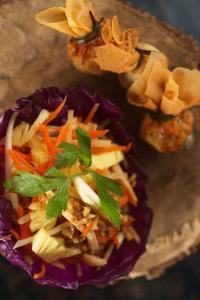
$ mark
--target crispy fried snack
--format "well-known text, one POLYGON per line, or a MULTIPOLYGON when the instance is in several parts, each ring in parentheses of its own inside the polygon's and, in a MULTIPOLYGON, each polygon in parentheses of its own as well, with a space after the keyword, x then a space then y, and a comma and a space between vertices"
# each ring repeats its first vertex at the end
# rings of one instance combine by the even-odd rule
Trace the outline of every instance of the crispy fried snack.
MULTIPOLYGON (((163 115, 172 116, 177 120, 182 119, 185 111, 190 108, 200 104, 200 72, 197 70, 191 70, 179 67, 171 70, 169 66, 169 61, 166 55, 153 46, 139 42, 139 30, 132 28, 121 31, 117 15, 111 18, 99 18, 96 12, 94 5, 88 0, 67 0, 65 7, 54 7, 41 12, 36 15, 36 20, 40 23, 68 35, 68 43, 67 52, 75 67, 82 72, 96 75, 100 75, 107 71, 119 74, 119 79, 122 84, 127 90, 127 99, 129 103, 163 115)), ((175 143, 172 148, 167 133, 165 137, 165 144, 169 142, 169 145, 164 147, 157 146, 160 142, 159 140, 155 141, 159 127, 162 132, 162 124, 160 121, 150 129, 155 131, 154 142, 150 141, 150 133, 149 128, 144 129, 148 115, 142 122, 141 137, 159 151, 172 151, 179 150, 183 145, 188 135, 192 130, 193 122, 190 122, 190 131, 184 131, 183 121, 178 123, 179 128, 178 132, 185 132, 185 137, 181 136, 182 143, 175 143)), ((176 140, 177 130, 172 125, 171 130, 174 128, 174 136, 176 140)))
POLYGON ((153 114, 146 114, 143 119, 141 124, 140 133, 140 138, 144 140, 158 151, 161 152, 174 152, 182 149, 188 137, 192 132, 194 120, 193 114, 190 111, 186 110, 178 116, 174 118, 170 118, 164 121, 159 119, 153 114))
POLYGON ((138 52, 135 49, 138 42, 139 35, 139 31, 135 29, 128 29, 124 31, 120 30, 119 22, 117 16, 115 16, 111 19, 105 18, 100 19, 95 12, 95 8, 89 0, 68 0, 65 7, 53 7, 41 12, 36 15, 36 19, 39 23, 54 29, 69 36, 69 39, 67 52, 69 57, 72 61, 77 69, 84 72, 96 75, 101 75, 104 71, 108 71, 120 74, 131 71, 136 66, 140 56, 138 52))

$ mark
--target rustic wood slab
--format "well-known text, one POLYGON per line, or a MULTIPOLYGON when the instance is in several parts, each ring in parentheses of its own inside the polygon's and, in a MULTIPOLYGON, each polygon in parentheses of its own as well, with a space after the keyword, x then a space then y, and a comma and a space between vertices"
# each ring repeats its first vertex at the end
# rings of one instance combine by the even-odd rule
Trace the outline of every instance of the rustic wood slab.
MULTIPOLYGON (((0 0, 0 90, 0 111, 12 105, 17 98, 28 95, 33 91, 41 86, 56 85, 62 88, 75 85, 83 85, 92 91, 96 91, 111 99, 120 106, 126 117, 126 127, 132 132, 136 134, 142 111, 129 105, 125 98, 125 92, 120 86, 116 75, 109 74, 99 77, 84 75, 75 70, 66 56, 66 37, 49 29, 36 24, 34 20, 35 13, 49 6, 63 5, 65 1, 43 0, 0 0)), ((147 251, 139 261, 129 277, 147 276, 149 278, 159 276, 166 268, 187 255, 200 244, 200 161, 199 157, 200 147, 200 109, 195 109, 196 122, 194 133, 194 144, 188 149, 175 154, 160 154, 138 140, 138 159, 149 176, 149 185, 150 205, 154 212, 154 220, 147 247, 147 251)), ((111 15, 118 14, 123 27, 135 26, 141 30, 141 39, 158 47, 170 57, 172 66, 180 65, 193 68, 199 65, 199 52, 194 41, 167 25, 158 21, 147 13, 142 13, 123 1, 117 0, 102 1, 96 0, 99 11, 102 15, 111 15)))

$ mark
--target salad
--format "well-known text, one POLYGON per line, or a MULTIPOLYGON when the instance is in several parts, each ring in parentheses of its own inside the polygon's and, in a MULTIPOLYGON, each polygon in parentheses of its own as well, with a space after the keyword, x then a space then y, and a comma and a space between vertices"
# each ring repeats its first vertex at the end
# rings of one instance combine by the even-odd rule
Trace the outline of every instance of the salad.
POLYGON ((71 288, 75 288, 83 284, 104 284, 127 274, 133 267, 137 259, 145 251, 145 245, 151 221, 151 212, 145 205, 146 193, 145 189, 146 178, 135 163, 133 156, 134 143, 122 126, 120 121, 122 117, 120 111, 110 102, 97 96, 92 96, 81 88, 66 89, 63 93, 56 88, 39 89, 29 97, 18 100, 16 109, 10 109, 1 117, 0 128, 1 171, 0 224, 0 252, 14 264, 24 269, 36 280, 42 284, 71 288))

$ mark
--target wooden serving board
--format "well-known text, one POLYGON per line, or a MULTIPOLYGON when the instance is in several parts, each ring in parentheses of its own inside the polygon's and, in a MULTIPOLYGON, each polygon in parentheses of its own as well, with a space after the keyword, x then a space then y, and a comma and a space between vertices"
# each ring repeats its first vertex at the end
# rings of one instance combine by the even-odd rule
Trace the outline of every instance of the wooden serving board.
MULTIPOLYGON (((126 126, 130 132, 137 134, 138 125, 142 115, 142 111, 129 105, 126 101, 125 92, 118 82, 118 77, 112 74, 107 74, 101 77, 96 77, 79 73, 72 65, 66 56, 66 36, 36 24, 34 18, 35 13, 47 7, 63 5, 65 1, 43 0, 0 0, 0 107, 2 111, 6 108, 12 106, 17 98, 28 95, 41 86, 56 85, 62 88, 67 86, 82 85, 92 91, 96 91, 111 99, 120 106, 125 115, 126 126)), ((146 253, 141 257, 134 270, 129 277, 134 278, 140 276, 151 278, 158 276, 168 267, 186 255, 190 254, 200 243, 200 161, 199 157, 200 147, 200 109, 196 108, 194 111, 196 119, 193 145, 188 149, 175 154, 159 154, 145 144, 137 140, 137 157, 149 177, 149 193, 150 199, 149 203, 154 212, 154 219, 146 253)), ((198 67, 199 59, 199 52, 193 40, 189 37, 183 35, 166 24, 159 22, 147 13, 141 12, 123 1, 117 0, 101 1, 103 0, 95 0, 101 15, 111 15, 118 14, 123 27, 138 27, 141 31, 141 40, 155 45, 168 55, 171 60, 171 65, 175 66, 179 65, 193 68, 198 67)))

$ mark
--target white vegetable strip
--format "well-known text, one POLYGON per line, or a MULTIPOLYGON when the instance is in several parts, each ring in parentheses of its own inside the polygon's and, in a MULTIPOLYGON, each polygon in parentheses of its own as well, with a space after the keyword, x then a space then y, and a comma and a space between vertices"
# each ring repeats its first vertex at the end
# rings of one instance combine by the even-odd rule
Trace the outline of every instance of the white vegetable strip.
POLYGON ((87 238, 88 242, 90 246, 92 252, 94 253, 98 251, 100 246, 99 247, 99 243, 96 236, 95 232, 92 230, 88 233, 87 238))
MULTIPOLYGON (((6 134, 5 141, 5 178, 6 180, 10 177, 12 172, 13 164, 11 157, 8 154, 8 150, 12 150, 12 140, 14 127, 16 119, 18 115, 18 113, 16 112, 14 112, 9 122, 6 134)), ((17 208, 19 203, 17 194, 11 192, 5 191, 5 194, 6 198, 10 200, 14 209, 16 210, 17 208)))
POLYGON ((111 244, 110 245, 106 252, 104 256, 104 259, 107 260, 109 259, 115 246, 113 243, 111 244))
POLYGON ((100 257, 88 254, 84 254, 83 257, 83 261, 89 265, 89 266, 100 267, 105 266, 107 264, 107 260, 103 258, 100 258, 100 257))
POLYGON ((33 236, 30 237, 25 239, 19 240, 16 242, 13 248, 14 249, 16 249, 29 244, 32 243, 33 239, 33 236))
POLYGON ((100 207, 100 200, 98 196, 91 188, 82 178, 78 177, 74 179, 74 183, 78 193, 83 202, 84 202, 95 209, 99 209, 100 207))
POLYGON ((58 233, 64 229, 65 228, 69 226, 71 226, 71 225, 68 221, 66 222, 65 222, 55 227, 48 232, 49 235, 52 236, 58 233))
POLYGON ((131 226, 127 226, 129 227, 124 227, 123 230, 125 236, 128 241, 133 240, 134 240, 138 243, 140 243, 140 237, 133 227, 131 226))
POLYGON ((10 176, 12 172, 12 167, 13 163, 12 160, 8 154, 8 150, 12 150, 12 141, 13 131, 16 119, 18 115, 18 113, 14 112, 9 122, 6 134, 5 143, 5 176, 7 180, 10 176))
POLYGON ((117 236, 117 242, 118 240, 117 249, 119 249, 120 248, 123 242, 125 237, 124 238, 124 233, 123 235, 120 231, 117 236))
POLYGON ((31 210, 37 210, 39 207, 40 203, 38 202, 33 202, 35 203, 31 203, 28 208, 31 210))
POLYGON ((129 181, 132 187, 135 187, 137 183, 137 176, 134 172, 129 179, 129 181))
POLYGON ((17 220, 17 223, 21 225, 22 225, 30 221, 30 214, 29 213, 25 215, 17 220))
POLYGON ((126 189, 133 204, 138 202, 137 195, 136 195, 134 190, 129 181, 127 178, 126 174, 121 171, 121 167, 119 165, 115 165, 114 167, 113 165, 113 171, 116 173, 111 173, 107 176, 115 180, 120 180, 123 185, 126 189))
POLYGON ((71 213, 66 210, 67 211, 63 211, 62 214, 70 223, 76 227, 76 229, 80 231, 81 233, 83 230, 82 226, 79 225, 78 222, 71 213))
POLYGON ((109 140, 94 139, 93 141, 92 139, 91 146, 94 147, 106 147, 104 148, 112 146, 111 141, 109 140))
POLYGON ((49 114, 49 113, 47 110, 43 109, 40 113, 39 115, 32 125, 31 125, 27 123, 21 122, 21 124, 17 126, 14 130, 12 138, 13 145, 18 146, 16 147, 21 147, 23 146, 31 140, 34 136, 39 126, 48 118, 49 114))
POLYGON ((62 263, 59 261, 55 262, 50 264, 62 270, 65 270, 66 268, 66 266, 62 263))
MULTIPOLYGON (((26 245, 32 243, 34 235, 30 237, 25 239, 20 240, 19 239, 16 243, 13 248, 14 249, 16 249, 26 245)), ((66 223, 61 224, 49 231, 49 235, 52 236, 58 233, 64 229, 65 227, 70 225, 70 223, 68 222, 64 222, 66 223)))

